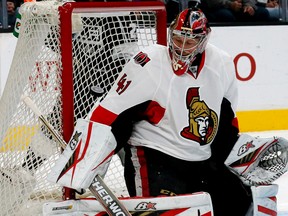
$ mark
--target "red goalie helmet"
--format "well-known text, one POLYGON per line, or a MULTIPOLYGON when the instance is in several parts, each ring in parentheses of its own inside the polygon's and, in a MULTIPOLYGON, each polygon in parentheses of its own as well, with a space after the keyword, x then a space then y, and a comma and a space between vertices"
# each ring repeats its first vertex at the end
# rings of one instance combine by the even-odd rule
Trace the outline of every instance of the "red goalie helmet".
POLYGON ((211 30, 208 23, 207 18, 201 10, 197 8, 190 8, 182 11, 171 24, 169 27, 169 48, 170 54, 172 61, 172 65, 173 69, 176 74, 180 75, 187 71, 187 70, 195 58, 196 55, 204 51, 210 35, 211 30))

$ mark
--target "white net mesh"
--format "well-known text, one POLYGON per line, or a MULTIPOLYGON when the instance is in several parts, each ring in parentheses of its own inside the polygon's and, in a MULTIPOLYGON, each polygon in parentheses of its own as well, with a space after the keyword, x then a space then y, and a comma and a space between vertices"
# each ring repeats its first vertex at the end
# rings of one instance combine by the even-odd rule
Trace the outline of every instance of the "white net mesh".
MULTIPOLYGON (((132 3, 129 11, 118 6, 103 12, 98 3, 91 3, 87 8, 78 3, 72 3, 74 8, 72 16, 68 15, 72 23, 72 32, 68 32, 71 37, 65 38, 62 20, 63 14, 59 13, 59 7, 63 8, 61 2, 45 1, 35 3, 25 3, 20 10, 22 16, 19 36, 12 64, 0 104, 0 122, 1 126, 0 136, 1 140, 0 149, 0 201, 1 215, 41 215, 42 204, 48 200, 62 200, 62 188, 47 181, 46 177, 61 151, 56 142, 34 114, 20 99, 23 94, 30 96, 48 120, 61 135, 71 136, 64 131, 66 126, 63 120, 65 113, 63 106, 70 99, 65 97, 68 90, 73 89, 72 95, 74 99, 71 105, 73 108, 74 116, 69 124, 73 126, 76 119, 87 115, 97 98, 90 93, 91 86, 99 86, 107 93, 123 66, 134 53, 143 47, 157 42, 157 34, 158 16, 155 7, 146 6, 136 10, 132 3), (67 85, 63 85, 68 73, 72 73, 73 81, 71 88, 66 89, 67 85), (63 65, 68 58, 72 64, 72 70, 64 70, 63 65), (65 50, 66 44, 72 46, 72 50, 65 50)), ((108 186, 119 196, 128 196, 123 176, 123 168, 119 159, 115 156, 112 161, 105 179, 108 186)), ((164 23, 162 31, 166 31, 166 23, 164 23)))

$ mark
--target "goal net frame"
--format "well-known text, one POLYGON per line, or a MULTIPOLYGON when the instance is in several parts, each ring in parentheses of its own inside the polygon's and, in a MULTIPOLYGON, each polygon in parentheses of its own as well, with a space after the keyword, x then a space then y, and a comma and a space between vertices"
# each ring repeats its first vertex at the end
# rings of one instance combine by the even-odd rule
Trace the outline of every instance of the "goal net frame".
MULTIPOLYGON (((39 206, 49 200, 59 200, 61 196, 63 200, 75 198, 75 191, 65 188, 61 190, 57 187, 55 194, 49 190, 49 196, 42 189, 46 190, 46 183, 40 186, 35 185, 34 179, 44 181, 47 173, 61 153, 61 149, 45 129, 37 117, 33 113, 21 100, 21 96, 28 94, 40 108, 42 112, 67 143, 72 135, 75 123, 75 78, 73 74, 75 69, 73 40, 82 27, 77 21, 82 14, 88 17, 97 14, 105 16, 110 13, 130 13, 141 14, 139 19, 140 27, 145 29, 143 34, 146 34, 146 20, 153 16, 155 20, 147 25, 147 29, 151 28, 147 34, 153 34, 152 39, 146 44, 138 44, 140 49, 153 43, 157 43, 166 46, 167 44, 166 12, 164 3, 160 1, 128 2, 70 2, 62 3, 58 1, 44 1, 42 2, 28 2, 21 6, 20 11, 22 18, 20 27, 18 22, 19 35, 13 59, 7 80, 1 99, 0 108, 0 123, 1 127, 0 136, 1 140, 0 147, 0 183, 2 187, 0 191, 0 205, 4 215, 36 215, 35 203, 39 206), (48 27, 46 34, 42 33, 38 27, 43 21, 48 27), (54 53, 58 60, 45 59, 45 52, 54 53), (30 149, 32 143, 36 142, 37 154, 30 149), (57 91, 57 96, 50 96, 48 91, 57 91), (50 34, 54 27, 57 34, 51 36, 50 34), (37 91, 42 88, 43 93, 37 96, 37 91), (39 41, 39 47, 31 47, 39 41), (26 175, 31 170, 34 176, 26 175), (48 101, 54 101, 53 108, 48 101), (51 38, 47 41, 47 32, 51 38), (60 41, 54 44, 54 38, 60 41), (42 153, 47 158, 42 160, 42 153), (28 12, 30 19, 26 21, 28 12), (39 149, 41 157, 37 157, 39 149), (59 108, 54 111, 54 105, 59 108), (36 193, 31 194, 31 191, 35 191, 36 186, 36 193), (53 79, 53 86, 49 85, 53 79), (47 157, 47 153, 53 153, 47 157), (48 162, 52 156, 52 162, 48 162), (56 7, 56 13, 53 12, 56 7), (61 194, 59 198, 59 189, 61 194)), ((137 41, 149 39, 143 38, 137 36, 137 41)), ((95 97, 95 101, 100 97, 95 97)))

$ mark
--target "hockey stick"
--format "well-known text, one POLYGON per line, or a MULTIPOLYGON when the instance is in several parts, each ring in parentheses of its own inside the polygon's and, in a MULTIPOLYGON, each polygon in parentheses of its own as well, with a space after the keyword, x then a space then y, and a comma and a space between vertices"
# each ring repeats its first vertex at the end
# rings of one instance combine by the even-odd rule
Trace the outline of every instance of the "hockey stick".
MULTIPOLYGON (((97 199, 104 208, 108 214, 108 215, 113 216, 132 216, 129 212, 125 207, 108 187, 103 180, 100 175, 96 175, 93 180, 89 188, 91 192, 97 199)), ((67 144, 54 128, 47 120, 42 114, 39 109, 29 96, 22 96, 21 99, 36 115, 39 119, 45 126, 63 149, 65 149, 65 148, 67 144)))

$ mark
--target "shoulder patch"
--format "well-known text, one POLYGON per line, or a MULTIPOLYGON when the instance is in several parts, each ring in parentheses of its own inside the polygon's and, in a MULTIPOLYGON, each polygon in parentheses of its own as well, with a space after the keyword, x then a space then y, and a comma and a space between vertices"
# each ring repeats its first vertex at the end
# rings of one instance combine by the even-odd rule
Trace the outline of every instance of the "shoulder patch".
POLYGON ((146 53, 140 52, 134 57, 134 61, 136 64, 140 64, 142 67, 146 66, 144 65, 150 61, 150 59, 146 53))

